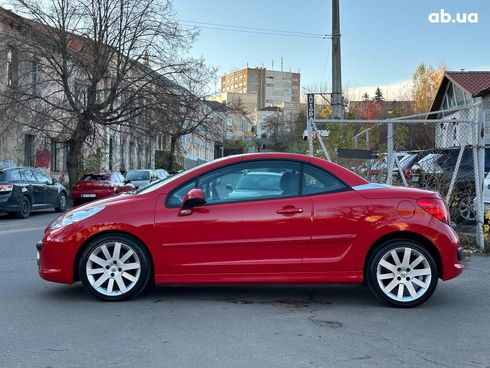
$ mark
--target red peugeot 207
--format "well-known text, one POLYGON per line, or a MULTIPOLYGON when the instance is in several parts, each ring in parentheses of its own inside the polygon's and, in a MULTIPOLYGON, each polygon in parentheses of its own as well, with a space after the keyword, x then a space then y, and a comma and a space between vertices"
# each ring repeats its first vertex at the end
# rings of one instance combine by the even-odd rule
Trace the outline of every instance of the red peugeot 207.
POLYGON ((373 184, 340 166, 324 160, 302 155, 275 153, 259 153, 219 159, 150 185, 136 192, 99 200, 75 209, 57 218, 46 228, 43 240, 37 244, 40 276, 46 280, 63 283, 81 281, 88 292, 101 300, 116 301, 136 297, 153 280, 155 284, 274 284, 279 283, 312 284, 344 283, 355 284, 367 283, 377 297, 394 306, 411 307, 425 302, 435 290, 439 278, 449 280, 459 275, 463 269, 457 235, 449 225, 448 209, 437 193, 426 191, 373 184))

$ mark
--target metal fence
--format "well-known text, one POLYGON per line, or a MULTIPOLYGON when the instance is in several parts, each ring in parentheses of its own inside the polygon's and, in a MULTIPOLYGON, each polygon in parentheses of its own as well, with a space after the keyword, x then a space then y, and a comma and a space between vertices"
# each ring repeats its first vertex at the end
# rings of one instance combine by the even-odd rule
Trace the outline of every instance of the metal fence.
POLYGON ((420 188, 438 191, 449 207, 453 224, 475 224, 476 241, 479 247, 484 248, 483 234, 484 206, 482 193, 485 169, 484 113, 479 103, 457 108, 380 120, 340 120, 314 119, 314 113, 307 116, 308 141, 310 155, 323 157, 350 169, 372 182, 376 182, 420 188), (329 132, 327 138, 318 133, 320 130, 329 132))

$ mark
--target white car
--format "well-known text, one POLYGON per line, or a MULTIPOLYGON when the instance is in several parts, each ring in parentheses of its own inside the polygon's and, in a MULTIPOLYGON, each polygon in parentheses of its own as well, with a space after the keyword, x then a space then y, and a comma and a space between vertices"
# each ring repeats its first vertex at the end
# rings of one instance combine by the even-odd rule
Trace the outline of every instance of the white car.
POLYGON ((490 211, 490 171, 486 176, 484 180, 483 192, 483 196, 484 208, 485 212, 490 211))

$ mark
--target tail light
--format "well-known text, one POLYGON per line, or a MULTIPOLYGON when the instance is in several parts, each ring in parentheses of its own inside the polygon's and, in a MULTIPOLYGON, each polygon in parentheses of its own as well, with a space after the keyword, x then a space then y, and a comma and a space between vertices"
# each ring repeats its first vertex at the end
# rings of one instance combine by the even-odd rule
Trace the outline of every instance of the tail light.
POLYGON ((425 211, 434 217, 443 222, 448 224, 450 223, 449 212, 446 205, 442 199, 438 198, 422 198, 417 200, 418 205, 425 211))
POLYGON ((80 188, 80 183, 77 181, 73 186, 73 188, 80 188))
POLYGON ((405 178, 410 180, 412 175, 412 172, 410 168, 408 168, 404 170, 404 174, 405 178))
POLYGON ((5 192, 12 191, 13 189, 13 185, 0 185, 0 192, 5 192))

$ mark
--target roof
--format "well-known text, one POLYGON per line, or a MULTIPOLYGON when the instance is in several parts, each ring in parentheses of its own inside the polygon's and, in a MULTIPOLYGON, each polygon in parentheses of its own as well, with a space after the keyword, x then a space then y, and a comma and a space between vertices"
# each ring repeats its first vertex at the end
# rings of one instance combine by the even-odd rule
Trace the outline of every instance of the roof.
POLYGON ((454 83, 475 97, 481 92, 490 88, 490 71, 470 71, 466 72, 465 71, 461 72, 447 72, 443 75, 454 83))
POLYGON ((449 71, 445 72, 430 111, 435 111, 439 110, 449 81, 453 83, 474 97, 481 97, 490 94, 490 71, 463 71, 459 72, 449 71))

